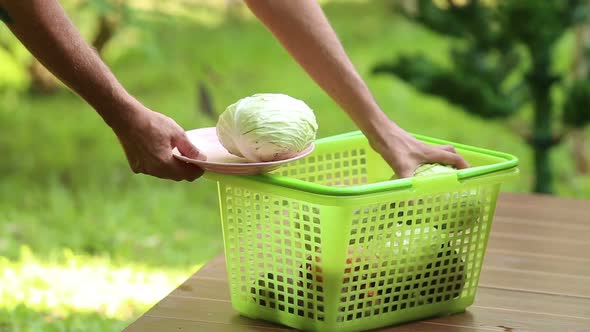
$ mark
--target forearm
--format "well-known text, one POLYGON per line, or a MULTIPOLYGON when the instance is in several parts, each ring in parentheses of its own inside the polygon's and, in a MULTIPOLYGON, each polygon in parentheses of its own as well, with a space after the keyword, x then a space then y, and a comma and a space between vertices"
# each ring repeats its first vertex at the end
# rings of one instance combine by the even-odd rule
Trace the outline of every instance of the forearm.
POLYGON ((283 1, 269 0, 246 0, 248 5, 252 11, 269 29, 285 48, 317 83, 335 100, 365 134, 374 135, 383 121, 389 121, 386 116, 380 109, 366 85, 347 56, 341 44, 316 1, 312 0, 283 1))
POLYGON ((125 114, 127 108, 122 106, 133 101, 121 85, 96 53, 84 40, 69 19, 57 0, 0 0, 0 5, 4 10, 7 25, 15 35, 34 56, 57 77, 96 109, 107 123, 113 127, 121 125, 130 114, 125 114))

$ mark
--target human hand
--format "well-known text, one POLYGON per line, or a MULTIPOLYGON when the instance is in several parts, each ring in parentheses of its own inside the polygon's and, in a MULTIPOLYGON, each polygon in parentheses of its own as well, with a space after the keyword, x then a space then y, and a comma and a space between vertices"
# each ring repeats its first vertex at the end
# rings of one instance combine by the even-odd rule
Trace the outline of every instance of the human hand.
POLYGON ((193 159, 206 160, 206 156, 190 143, 183 129, 172 119, 162 114, 150 110, 141 105, 135 105, 135 109, 124 125, 113 128, 124 150, 130 166, 134 173, 141 173, 165 179, 194 181, 204 173, 199 167, 179 160, 174 157, 172 151, 175 146, 183 155, 193 159))
POLYGON ((397 177, 404 178, 413 176, 416 169, 421 165, 427 163, 438 163, 455 167, 460 169, 469 167, 469 165, 463 157, 456 152, 454 147, 450 145, 441 145, 437 146, 429 145, 417 139, 390 121, 382 125, 376 138, 370 139, 371 146, 376 150, 393 169, 397 177))

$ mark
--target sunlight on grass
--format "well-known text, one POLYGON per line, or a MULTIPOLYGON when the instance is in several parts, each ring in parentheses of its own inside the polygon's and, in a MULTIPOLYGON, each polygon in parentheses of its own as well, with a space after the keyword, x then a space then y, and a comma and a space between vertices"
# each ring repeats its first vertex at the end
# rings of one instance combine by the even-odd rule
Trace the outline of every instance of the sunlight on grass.
MULTIPOLYGON (((214 0, 192 0, 160 2, 156 1, 136 0, 129 0, 128 5, 136 10, 140 10, 155 15, 167 15, 176 19, 186 19, 191 20, 205 26, 212 27, 220 25, 229 19, 234 19, 238 17, 244 19, 253 20, 254 16, 244 3, 236 0, 232 1, 228 0, 224 1, 214 0)), ((332 3, 366 3, 368 0, 322 0, 318 1, 321 5, 326 5, 332 3)))
POLYGON ((127 2, 131 8, 148 13, 157 17, 164 15, 178 19, 187 19, 209 27, 217 26, 226 20, 226 15, 232 10, 241 17, 246 18, 253 18, 250 12, 243 6, 238 3, 234 4, 229 1, 208 0, 190 1, 192 0, 178 1, 168 1, 160 2, 156 1, 132 0, 127 2))
POLYGON ((123 320, 130 319, 145 311, 168 294, 199 268, 195 266, 187 270, 156 269, 133 265, 117 266, 110 263, 108 259, 78 255, 65 249, 62 256, 46 262, 39 259, 26 247, 21 248, 21 259, 17 261, 10 261, 5 258, 0 257, 0 309, 9 311, 20 305, 39 311, 50 312, 52 317, 57 319, 68 316, 71 312, 93 312, 105 317, 123 320))

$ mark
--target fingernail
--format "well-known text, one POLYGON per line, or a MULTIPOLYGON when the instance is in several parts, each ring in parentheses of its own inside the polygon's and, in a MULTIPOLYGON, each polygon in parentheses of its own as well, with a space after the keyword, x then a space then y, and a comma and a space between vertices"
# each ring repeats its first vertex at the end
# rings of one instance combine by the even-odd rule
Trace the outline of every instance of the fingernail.
POLYGON ((207 156, 203 153, 200 151, 199 150, 197 157, 196 155, 196 160, 206 161, 207 160, 207 156))

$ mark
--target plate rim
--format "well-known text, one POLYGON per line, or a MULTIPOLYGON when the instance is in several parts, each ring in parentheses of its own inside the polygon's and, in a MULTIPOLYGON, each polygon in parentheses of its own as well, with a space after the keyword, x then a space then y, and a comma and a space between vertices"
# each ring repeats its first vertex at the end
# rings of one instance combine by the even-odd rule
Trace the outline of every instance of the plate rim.
MULTIPOLYGON (((307 156, 315 150, 315 143, 313 140, 305 149, 295 156, 287 159, 278 160, 266 162, 217 162, 205 160, 192 159, 181 154, 177 147, 174 147, 173 151, 173 156, 182 161, 192 163, 203 166, 218 166, 234 168, 249 167, 267 167, 284 164, 298 160, 307 156)), ((204 127, 185 131, 190 141, 190 134, 199 131, 216 130, 216 127, 204 127)))

